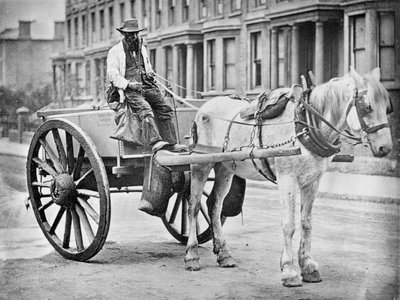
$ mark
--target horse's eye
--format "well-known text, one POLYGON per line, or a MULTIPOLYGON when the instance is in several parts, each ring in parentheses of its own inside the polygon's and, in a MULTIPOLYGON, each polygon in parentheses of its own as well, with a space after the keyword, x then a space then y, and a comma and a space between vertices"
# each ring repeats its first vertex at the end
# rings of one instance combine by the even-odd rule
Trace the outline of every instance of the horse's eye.
POLYGON ((393 103, 391 97, 389 97, 389 102, 386 113, 389 114, 393 113, 393 103))

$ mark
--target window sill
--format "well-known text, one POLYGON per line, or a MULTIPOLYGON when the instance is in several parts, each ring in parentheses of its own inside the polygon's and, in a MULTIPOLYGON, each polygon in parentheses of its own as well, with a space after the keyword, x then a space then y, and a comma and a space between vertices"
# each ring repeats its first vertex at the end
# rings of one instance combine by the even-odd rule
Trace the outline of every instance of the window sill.
POLYGON ((228 15, 229 18, 239 16, 243 13, 239 10, 240 11, 236 11, 232 12, 229 14, 228 15))

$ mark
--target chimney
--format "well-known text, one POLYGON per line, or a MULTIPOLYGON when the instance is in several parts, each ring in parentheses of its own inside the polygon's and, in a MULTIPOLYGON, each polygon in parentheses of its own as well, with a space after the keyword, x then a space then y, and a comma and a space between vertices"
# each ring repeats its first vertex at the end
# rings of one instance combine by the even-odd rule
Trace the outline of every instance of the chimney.
POLYGON ((64 36, 64 22, 62 21, 55 21, 54 24, 54 39, 57 40, 62 40, 64 36))
POLYGON ((19 21, 19 38, 23 38, 28 39, 31 37, 31 25, 32 21, 19 21))

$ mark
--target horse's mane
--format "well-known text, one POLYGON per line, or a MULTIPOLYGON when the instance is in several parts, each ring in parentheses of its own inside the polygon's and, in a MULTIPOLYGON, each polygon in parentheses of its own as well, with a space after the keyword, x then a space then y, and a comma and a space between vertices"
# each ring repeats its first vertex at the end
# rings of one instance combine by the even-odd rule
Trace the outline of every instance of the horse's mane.
POLYGON ((329 110, 331 116, 331 120, 335 122, 339 121, 342 116, 342 112, 340 108, 346 101, 352 93, 355 86, 353 81, 350 76, 345 76, 340 78, 334 78, 327 82, 319 85, 314 88, 310 96, 310 104, 318 111, 322 114, 326 114, 329 110))
MULTIPOLYGON (((353 94, 356 86, 355 82, 348 73, 347 75, 339 78, 333 78, 327 82, 319 85, 314 88, 310 96, 310 102, 316 110, 323 114, 327 113, 329 110, 333 123, 338 121, 344 116, 340 107, 345 104, 353 94)), ((368 82, 368 93, 373 105, 385 105, 386 108, 389 104, 389 94, 382 84, 370 74, 366 74, 364 77, 364 81, 368 82)))

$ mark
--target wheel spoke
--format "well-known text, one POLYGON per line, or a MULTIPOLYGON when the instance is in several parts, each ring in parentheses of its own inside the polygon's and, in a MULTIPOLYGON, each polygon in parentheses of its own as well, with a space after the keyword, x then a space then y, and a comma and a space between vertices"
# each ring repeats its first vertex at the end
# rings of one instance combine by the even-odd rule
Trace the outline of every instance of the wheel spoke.
POLYGON ((38 210, 40 212, 42 212, 52 205, 54 204, 53 200, 50 200, 49 202, 39 207, 38 210))
POLYGON ((94 191, 86 189, 76 189, 76 190, 79 196, 80 195, 87 196, 91 197, 100 198, 100 196, 98 192, 96 191, 94 191))
POLYGON ((39 158, 35 158, 31 159, 36 163, 39 165, 38 166, 44 170, 52 176, 55 177, 58 175, 56 171, 46 162, 42 160, 39 158))
POLYGON ((58 173, 62 173, 63 170, 59 160, 51 147, 47 142, 45 139, 39 139, 40 144, 42 145, 46 153, 50 159, 53 163, 54 167, 58 173))
POLYGON ((71 211, 72 219, 74 229, 75 239, 78 253, 79 252, 83 250, 84 250, 82 235, 80 221, 80 219, 77 213, 73 207, 70 211, 71 211))
POLYGON ((72 136, 67 132, 65 132, 66 138, 67 157, 68 169, 68 173, 71 174, 73 174, 72 173, 75 163, 74 153, 72 136))
POLYGON ((182 236, 187 235, 187 213, 188 205, 187 201, 182 201, 181 221, 181 234, 182 236))
POLYGON ((32 182, 32 186, 36 186, 41 187, 50 188, 51 184, 51 182, 38 182, 34 181, 36 182, 32 182))
POLYGON ((52 132, 57 151, 60 158, 60 161, 63 168, 63 172, 67 170, 67 159, 66 155, 58 129, 52 129, 52 132))
POLYGON ((96 223, 99 224, 100 218, 98 214, 92 207, 88 202, 83 199, 79 197, 77 197, 79 203, 83 208, 96 223))
POLYGON ((79 178, 82 167, 83 162, 85 153, 84 149, 80 146, 77 159, 74 167, 73 174, 73 178, 75 181, 78 177, 79 178))
POLYGON ((76 211, 79 216, 80 220, 81 220, 86 233, 88 239, 90 244, 93 242, 94 238, 94 234, 88 219, 86 214, 82 207, 81 207, 78 202, 75 206, 76 211))
POLYGON ((65 208, 64 207, 60 207, 60 208, 54 221, 52 226, 51 227, 49 232, 50 234, 54 234, 57 227, 58 226, 61 219, 65 211, 65 208))
POLYGON ((177 196, 176 200, 174 204, 174 206, 171 213, 170 219, 167 221, 171 224, 173 224, 175 220, 180 206, 183 198, 183 193, 178 193, 177 196))
POLYGON ((87 172, 78 179, 75 181, 75 185, 78 186, 79 186, 80 183, 85 179, 92 173, 93 173, 93 169, 91 167, 87 172))
POLYGON ((71 229, 72 218, 71 214, 71 210, 69 209, 68 208, 66 215, 65 229, 64 233, 63 242, 63 248, 69 248, 70 237, 71 229))
POLYGON ((200 210, 208 224, 211 225, 211 221, 209 216, 207 212, 207 209, 204 203, 201 203, 200 210))

